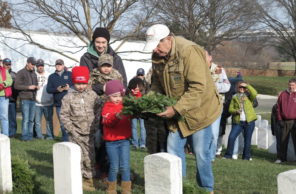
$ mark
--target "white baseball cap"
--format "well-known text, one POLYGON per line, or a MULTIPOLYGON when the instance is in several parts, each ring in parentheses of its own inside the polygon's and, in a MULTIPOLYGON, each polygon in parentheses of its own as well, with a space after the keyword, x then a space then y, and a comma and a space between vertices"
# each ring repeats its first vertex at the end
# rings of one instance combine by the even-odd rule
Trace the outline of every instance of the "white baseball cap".
POLYGON ((146 34, 146 43, 144 47, 143 51, 151 52, 156 48, 160 41, 162 39, 166 37, 170 34, 170 30, 169 29, 166 25, 162 24, 155 24, 148 28, 146 34))

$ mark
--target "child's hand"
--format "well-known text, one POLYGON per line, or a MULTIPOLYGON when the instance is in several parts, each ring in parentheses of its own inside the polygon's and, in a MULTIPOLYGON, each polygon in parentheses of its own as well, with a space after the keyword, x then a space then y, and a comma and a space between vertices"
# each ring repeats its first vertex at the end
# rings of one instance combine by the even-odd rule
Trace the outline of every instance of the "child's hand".
POLYGON ((116 117, 119 119, 122 119, 123 114, 120 112, 118 113, 116 113, 116 117))
POLYGON ((134 88, 136 89, 132 89, 131 91, 134 96, 135 96, 140 92, 139 88, 134 88))

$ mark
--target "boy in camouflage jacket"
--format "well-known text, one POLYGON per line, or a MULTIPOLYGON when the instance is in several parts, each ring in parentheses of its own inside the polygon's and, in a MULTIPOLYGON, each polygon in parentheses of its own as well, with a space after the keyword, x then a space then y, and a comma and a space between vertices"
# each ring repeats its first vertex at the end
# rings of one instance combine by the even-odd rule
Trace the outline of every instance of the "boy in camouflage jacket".
POLYGON ((84 190, 88 190, 91 191, 95 190, 93 183, 93 179, 95 176, 95 157, 94 136, 96 127, 95 126, 95 116, 94 107, 98 100, 97 96, 95 92, 88 88, 89 74, 87 67, 83 66, 78 67, 74 67, 72 71, 72 80, 75 88, 71 88, 66 96, 62 99, 61 116, 61 121, 64 125, 67 132, 69 136, 69 141, 74 143, 80 146, 82 155, 81 160, 81 164, 83 180, 83 184, 84 190))
POLYGON ((107 82, 111 80, 119 80, 122 82, 123 82, 123 78, 121 74, 115 69, 113 67, 113 58, 111 55, 107 54, 102 54, 104 55, 101 55, 98 61, 98 67, 93 70, 93 72, 91 72, 90 84, 91 84, 93 90, 100 96, 102 96, 104 93, 103 87, 105 84, 107 82))

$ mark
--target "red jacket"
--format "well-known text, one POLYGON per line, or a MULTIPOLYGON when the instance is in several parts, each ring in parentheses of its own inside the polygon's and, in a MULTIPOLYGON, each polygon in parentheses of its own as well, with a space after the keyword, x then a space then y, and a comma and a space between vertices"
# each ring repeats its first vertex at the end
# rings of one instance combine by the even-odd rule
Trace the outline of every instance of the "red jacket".
POLYGON ((286 90, 286 91, 281 92, 280 96, 278 98, 277 104, 278 108, 277 115, 278 120, 292 120, 296 119, 296 92, 290 92, 286 90))
POLYGON ((121 103, 119 104, 115 104, 111 102, 106 102, 103 107, 102 111, 102 115, 103 133, 103 139, 107 141, 115 141, 120 140, 127 139, 131 137, 131 124, 130 117, 122 115, 119 117, 123 117, 120 119, 115 115, 118 113, 123 109, 123 105, 121 103))

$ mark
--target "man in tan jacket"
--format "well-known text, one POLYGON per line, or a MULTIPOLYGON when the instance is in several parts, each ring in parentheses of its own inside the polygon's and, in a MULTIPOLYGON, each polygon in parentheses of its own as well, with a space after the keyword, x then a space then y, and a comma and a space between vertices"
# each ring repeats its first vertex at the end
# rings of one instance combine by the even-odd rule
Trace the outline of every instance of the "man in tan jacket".
POLYGON ((166 26, 162 24, 157 24, 150 27, 146 33, 147 38, 144 50, 152 52, 152 77, 151 90, 177 99, 177 103, 173 106, 167 107, 166 111, 158 114, 158 116, 166 118, 171 118, 178 114, 183 119, 175 120, 168 120, 167 124, 170 130, 167 141, 167 151, 181 158, 182 162, 182 174, 186 177, 186 165, 184 147, 189 137, 192 138, 192 146, 196 157, 197 181, 200 186, 213 193, 214 187, 214 179, 212 169, 210 147, 212 136, 211 129, 215 122, 219 122, 222 109, 222 104, 220 100, 205 59, 205 51, 195 43, 178 36, 174 36, 166 26))

